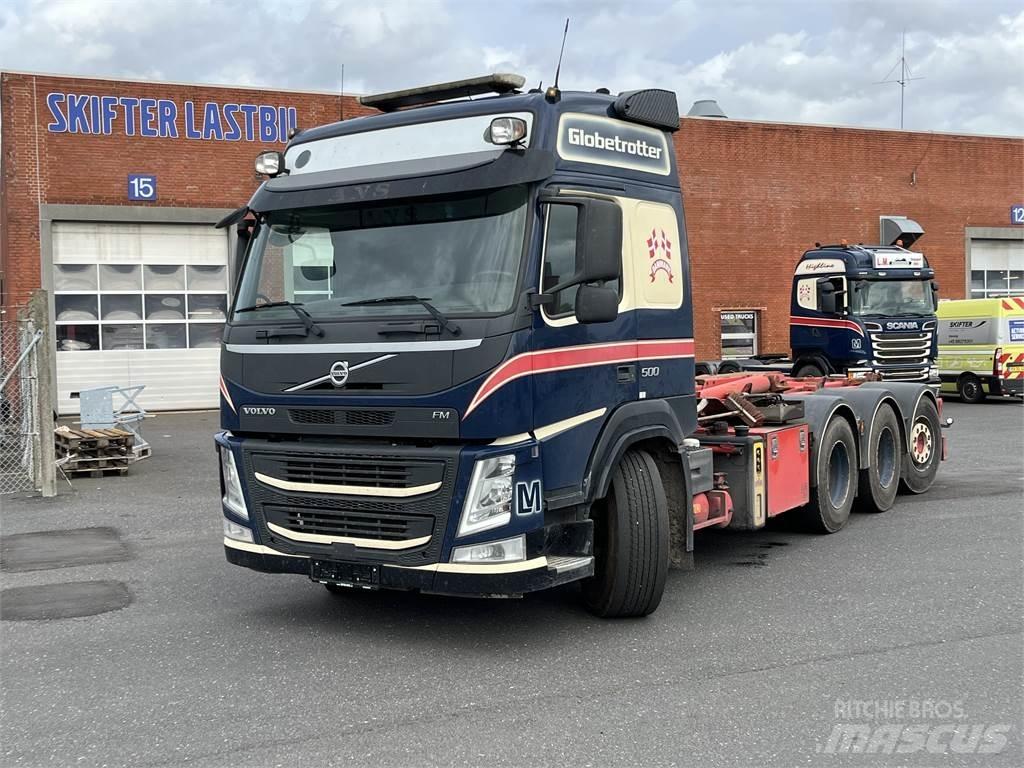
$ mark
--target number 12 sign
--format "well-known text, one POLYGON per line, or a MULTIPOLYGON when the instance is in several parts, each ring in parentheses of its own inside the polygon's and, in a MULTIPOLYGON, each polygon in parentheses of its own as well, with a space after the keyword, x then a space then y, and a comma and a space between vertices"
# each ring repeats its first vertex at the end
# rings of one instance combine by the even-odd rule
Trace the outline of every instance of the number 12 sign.
POLYGON ((157 199, 157 180, 154 175, 140 174, 128 174, 128 199, 131 201, 152 201, 157 199))
POLYGON ((1019 225, 1024 225, 1024 205, 1013 205, 1010 210, 1011 223, 1019 225))

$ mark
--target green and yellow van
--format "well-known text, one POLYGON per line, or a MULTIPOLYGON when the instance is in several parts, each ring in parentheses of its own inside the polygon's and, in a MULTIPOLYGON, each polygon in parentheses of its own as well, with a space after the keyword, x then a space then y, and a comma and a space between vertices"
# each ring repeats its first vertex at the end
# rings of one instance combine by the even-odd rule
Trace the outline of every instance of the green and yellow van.
POLYGON ((942 393, 957 393, 965 402, 979 403, 989 396, 1009 395, 1019 397, 1024 396, 1024 297, 995 298, 941 301, 938 305, 938 366, 942 393))

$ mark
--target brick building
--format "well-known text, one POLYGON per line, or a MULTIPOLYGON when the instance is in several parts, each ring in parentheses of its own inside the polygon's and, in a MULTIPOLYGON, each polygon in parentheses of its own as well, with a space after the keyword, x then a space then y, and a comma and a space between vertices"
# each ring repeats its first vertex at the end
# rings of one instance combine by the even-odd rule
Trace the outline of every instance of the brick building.
MULTIPOLYGON (((19 306, 40 285, 53 292, 58 348, 56 363, 61 410, 74 410, 69 392, 98 383, 166 382, 147 399, 152 408, 215 406, 217 340, 228 298, 229 233, 209 225, 246 200, 259 183, 251 164, 259 149, 283 145, 292 126, 307 127, 367 113, 353 98, 331 94, 0 73, 0 304, 19 306)), ((927 231, 920 244, 934 266, 945 298, 1024 290, 1024 227, 1011 221, 1011 207, 1024 204, 1024 143, 1022 139, 751 122, 710 118, 683 118, 676 140, 692 264, 698 358, 722 354, 722 330, 731 331, 728 348, 769 352, 787 349, 790 275, 797 256, 815 242, 877 242, 879 215, 908 215, 927 231), (751 338, 735 340, 747 328, 751 338)))

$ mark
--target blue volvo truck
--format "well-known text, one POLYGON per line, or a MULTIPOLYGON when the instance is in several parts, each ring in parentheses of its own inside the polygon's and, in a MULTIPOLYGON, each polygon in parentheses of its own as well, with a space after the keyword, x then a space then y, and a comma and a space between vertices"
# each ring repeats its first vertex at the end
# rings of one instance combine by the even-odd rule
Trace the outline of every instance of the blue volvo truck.
POLYGON ((260 571, 303 575, 338 595, 385 588, 471 596, 514 596, 578 580, 586 606, 600 616, 646 616, 659 605, 670 565, 687 566, 696 532, 709 527, 757 530, 773 516, 792 510, 812 529, 830 534, 843 528, 854 506, 876 512, 892 508, 899 485, 918 494, 930 487, 944 452, 940 400, 927 387, 906 383, 793 380, 775 373, 696 377, 689 265, 683 208, 672 138, 680 122, 674 93, 653 89, 618 94, 522 90, 522 77, 494 75, 362 98, 381 113, 302 131, 282 151, 262 153, 255 169, 266 178, 248 202, 218 225, 238 229, 237 281, 222 344, 219 453, 225 554, 229 562, 260 571))
POLYGON ((766 354, 757 358, 723 361, 716 368, 721 372, 740 370, 784 370, 798 377, 835 375, 860 376, 871 373, 884 380, 937 383, 937 305, 938 289, 933 271, 924 254, 907 249, 924 233, 915 221, 898 217, 887 217, 881 221, 883 233, 888 232, 890 245, 818 245, 804 253, 798 262, 792 279, 790 321, 790 357, 766 354))

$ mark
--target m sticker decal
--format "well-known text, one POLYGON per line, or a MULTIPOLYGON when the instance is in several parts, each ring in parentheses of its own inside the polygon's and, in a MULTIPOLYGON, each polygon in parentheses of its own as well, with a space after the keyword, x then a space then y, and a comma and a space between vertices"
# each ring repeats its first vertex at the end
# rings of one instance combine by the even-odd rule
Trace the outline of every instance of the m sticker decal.
POLYGON ((565 160, 630 169, 665 176, 671 172, 668 141, 664 133, 658 130, 604 117, 567 112, 560 117, 557 147, 559 156, 565 160))

